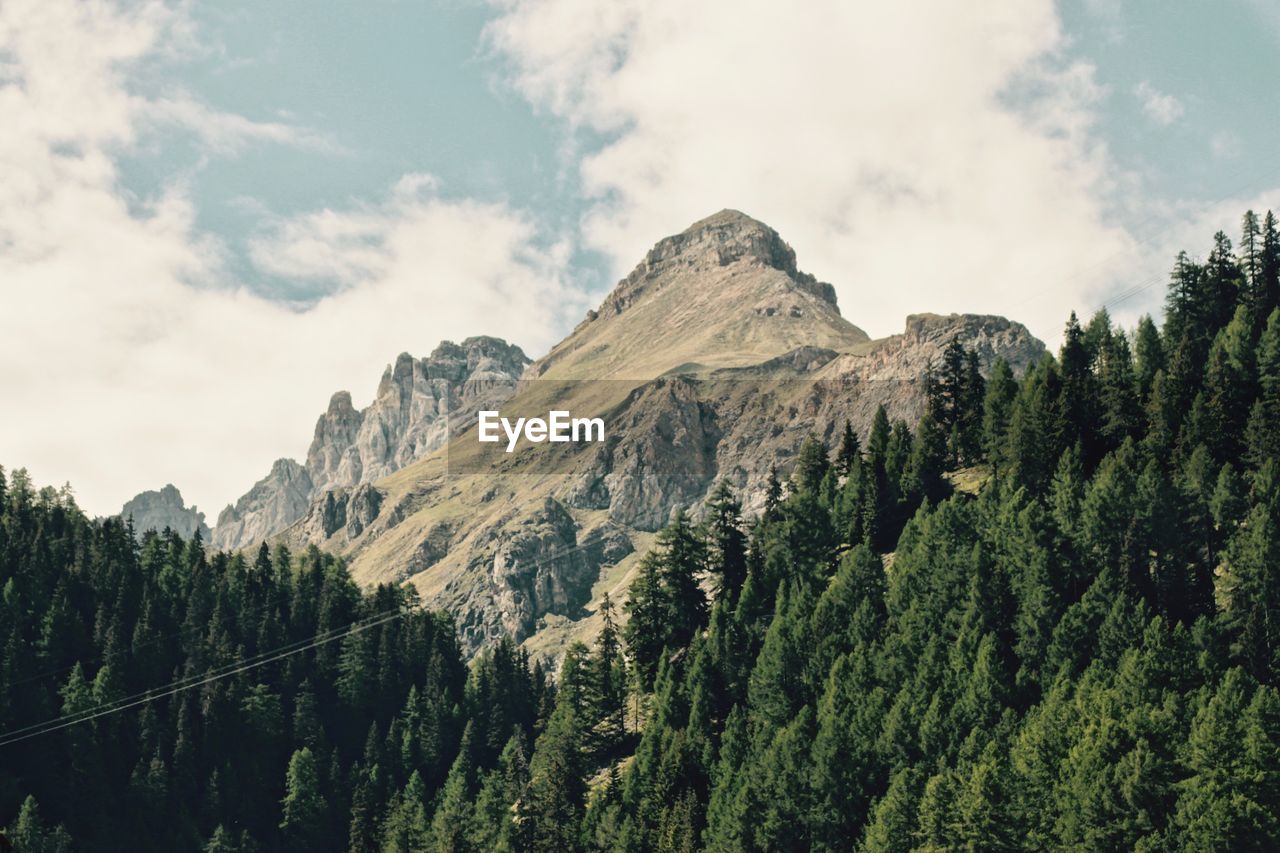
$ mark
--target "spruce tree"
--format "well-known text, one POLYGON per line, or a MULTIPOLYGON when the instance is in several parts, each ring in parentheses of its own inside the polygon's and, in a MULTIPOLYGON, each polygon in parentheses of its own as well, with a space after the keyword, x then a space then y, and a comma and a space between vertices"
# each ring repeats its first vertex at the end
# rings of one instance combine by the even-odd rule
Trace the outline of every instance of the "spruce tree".
POLYGON ((599 607, 602 623, 593 654, 588 662, 589 674, 588 690, 590 718, 593 724, 588 735, 598 755, 610 756, 619 748, 625 736, 626 674, 619 633, 614 618, 614 607, 607 591, 599 607))
POLYGON ((837 454, 835 465, 836 470, 839 476, 847 478, 851 473, 855 465, 859 464, 861 460, 861 452, 858 438, 852 427, 850 421, 846 418, 842 431, 840 444, 837 454))
POLYGON ((661 555, 660 574, 665 605, 666 644, 674 649, 686 646, 706 621, 707 599, 700 585, 701 576, 705 569, 707 557, 705 544, 683 510, 678 509, 669 524, 659 535, 657 545, 661 555))
POLYGON ((281 804, 282 817, 279 826, 286 850, 309 851, 322 847, 329 836, 327 825, 330 814, 321 790, 320 772, 315 757, 309 748, 304 747, 295 751, 289 762, 285 783, 285 795, 281 804))
POLYGON ((585 804, 585 785, 581 746, 580 719, 572 704, 562 700, 558 702, 545 730, 537 740, 529 769, 529 779, 524 796, 518 801, 516 819, 527 836, 530 849, 537 851, 575 851, 580 849, 579 830, 585 804))
POLYGON ((1135 358, 1136 381, 1140 404, 1144 405, 1149 398, 1156 375, 1166 368, 1163 344, 1159 331, 1149 315, 1144 315, 1139 319, 1135 334, 1133 351, 1135 358))
POLYGON ((1272 311, 1257 346, 1257 380, 1258 394, 1249 414, 1245 439, 1249 461, 1256 467, 1260 467, 1269 459, 1280 459, 1280 308, 1272 311))
POLYGON ((1000 357, 992 367, 984 395, 982 423, 982 443, 983 451, 989 463, 998 467, 1002 461, 1001 458, 1010 421, 1014 399, 1017 393, 1017 385, 1008 362, 1000 357))
POLYGON ((625 608, 630 616, 623 631, 627 649, 641 689, 651 688, 662 652, 667 645, 668 627, 666 620, 668 609, 660 575, 662 559, 655 553, 651 552, 641 557, 636 577, 631 586, 625 608))
POLYGON ((707 513, 704 524, 707 540, 709 565, 718 576, 718 595, 735 600, 746 578, 746 537, 742 527, 741 506, 727 482, 722 480, 718 483, 707 502, 707 513))

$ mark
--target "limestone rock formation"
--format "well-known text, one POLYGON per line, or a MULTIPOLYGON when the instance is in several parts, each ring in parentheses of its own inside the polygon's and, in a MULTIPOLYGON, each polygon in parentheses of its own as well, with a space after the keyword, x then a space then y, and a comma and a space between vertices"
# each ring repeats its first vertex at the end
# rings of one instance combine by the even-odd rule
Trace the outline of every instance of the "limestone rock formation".
POLYGON ((682 377, 670 377, 643 386, 628 396, 623 415, 614 422, 612 434, 574 474, 564 493, 567 504, 584 509, 608 509, 613 520, 627 526, 650 531, 664 527, 674 507, 695 502, 706 492, 716 475, 716 446, 721 434, 713 407, 699 399, 695 383, 682 377))
POLYGON ((316 544, 343 553, 361 582, 412 582, 428 604, 454 612, 466 647, 473 651, 505 634, 540 654, 556 654, 574 639, 589 640, 599 621, 594 607, 605 591, 623 601, 637 560, 677 506, 698 510, 716 481, 726 480, 738 490, 748 514, 759 510, 770 468, 777 463, 784 477, 807 434, 816 433, 833 445, 847 418, 864 437, 880 404, 894 417, 914 419, 924 406, 924 377, 954 338, 977 351, 984 370, 1002 356, 1018 371, 1043 355, 1045 347, 1020 325, 996 316, 912 314, 902 334, 874 341, 839 314, 833 288, 798 270, 794 253, 773 229, 736 211, 722 211, 655 245, 644 259, 576 329, 513 383, 524 358, 469 343, 420 362, 402 356, 383 378, 375 404, 358 413, 345 395, 337 395, 318 425, 308 462, 318 490, 304 519, 280 536, 294 547, 316 544), (474 402, 497 389, 504 411, 545 414, 550 403, 579 415, 607 414, 606 441, 565 453, 544 443, 470 467, 455 464, 457 448, 475 447, 474 402), (449 429, 450 451, 432 449, 445 440, 437 418, 445 401, 472 420, 463 430, 449 429))
POLYGON ((132 519, 136 534, 140 537, 148 530, 162 531, 167 528, 188 539, 198 532, 207 544, 212 533, 205 522, 205 515, 194 506, 186 507, 179 490, 170 483, 161 489, 142 492, 123 505, 120 515, 123 519, 132 519))
POLYGON ((213 534, 213 545, 219 549, 228 550, 250 546, 264 541, 273 534, 291 524, 308 509, 314 486, 306 469, 294 460, 281 458, 275 462, 267 476, 256 483, 250 491, 220 513, 213 534))
POLYGON ((589 601, 595 568, 577 544, 575 520, 559 502, 549 498, 535 512, 503 528, 493 557, 489 564, 494 603, 502 626, 510 635, 522 638, 532 633, 537 617, 547 613, 573 614, 589 601))
POLYGON ((353 538, 362 532, 365 521, 374 492, 352 489, 382 479, 445 444, 452 424, 467 422, 479 409, 495 407, 514 393, 518 379, 530 362, 520 348, 494 337, 465 338, 460 345, 445 340, 427 357, 419 360, 404 352, 384 372, 372 404, 357 411, 347 390, 336 392, 318 420, 304 466, 288 461, 303 473, 290 469, 287 489, 275 469, 247 495, 220 514, 214 540, 220 548, 237 549, 283 531, 307 514, 313 500, 322 501, 320 522, 309 528, 312 538, 326 539, 341 527, 353 538), (365 502, 348 514, 347 502, 358 498, 365 502), (343 520, 335 524, 336 513, 341 513, 343 520))
POLYGON ((416 359, 404 352, 385 370, 372 403, 363 411, 354 410, 349 392, 335 393, 325 414, 318 420, 306 464, 318 492, 333 486, 351 486, 380 479, 442 445, 448 437, 450 420, 461 422, 479 408, 508 398, 529 361, 520 348, 493 337, 472 337, 458 345, 444 341, 425 359, 416 359))

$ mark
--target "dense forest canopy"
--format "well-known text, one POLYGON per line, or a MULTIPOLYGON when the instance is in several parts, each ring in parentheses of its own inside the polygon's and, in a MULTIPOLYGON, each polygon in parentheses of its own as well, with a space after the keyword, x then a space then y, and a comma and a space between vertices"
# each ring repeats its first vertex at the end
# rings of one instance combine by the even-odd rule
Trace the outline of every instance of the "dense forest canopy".
POLYGON ((720 486, 697 520, 679 513, 639 565, 627 602, 604 602, 604 629, 593 647, 571 646, 555 679, 505 642, 467 666, 447 615, 423 612, 411 590, 387 586, 360 592, 334 557, 262 547, 255 557, 206 553, 202 543, 85 519, 68 493, 35 489, 21 470, 0 478, 0 819, 19 850, 785 850, 1037 849, 1238 850, 1280 847, 1280 252, 1275 219, 1247 214, 1239 247, 1219 233, 1205 262, 1177 258, 1162 326, 1146 318, 1126 333, 1101 312, 1082 325, 1072 315, 1060 351, 1016 377, 1000 362, 984 377, 972 353, 955 343, 929 378, 927 412, 918 424, 891 423, 882 410, 865 440, 847 428, 835 448, 809 439, 785 482, 774 477, 760 518, 744 519, 732 490, 720 486))

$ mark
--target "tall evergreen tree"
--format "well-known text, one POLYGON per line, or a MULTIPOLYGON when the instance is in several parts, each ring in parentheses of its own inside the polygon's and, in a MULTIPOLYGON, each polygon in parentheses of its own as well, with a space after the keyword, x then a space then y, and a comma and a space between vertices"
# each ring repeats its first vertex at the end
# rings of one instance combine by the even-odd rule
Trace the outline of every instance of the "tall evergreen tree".
POLYGON ((746 578, 746 537, 742 527, 741 506, 727 482, 722 480, 718 483, 707 502, 707 516, 704 523, 707 539, 709 564, 718 577, 718 594, 734 601, 746 578))
POLYGON ((329 811, 322 792, 320 770, 310 749, 304 747, 294 752, 290 760, 286 777, 280 829, 286 848, 291 850, 310 851, 324 846, 329 836, 327 829, 329 811))
POLYGON ((602 623, 593 654, 589 661, 589 683, 588 690, 590 717, 593 724, 587 735, 598 754, 606 756, 614 754, 625 736, 626 674, 619 633, 614 618, 614 607, 607 591, 599 607, 602 623))

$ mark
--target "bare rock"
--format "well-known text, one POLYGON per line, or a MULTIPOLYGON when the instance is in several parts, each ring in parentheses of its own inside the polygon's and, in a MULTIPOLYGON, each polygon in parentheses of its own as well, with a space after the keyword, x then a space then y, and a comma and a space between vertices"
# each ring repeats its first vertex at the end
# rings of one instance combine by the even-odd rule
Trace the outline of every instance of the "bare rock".
POLYGON ((354 408, 349 391, 336 392, 317 422, 304 467, 288 460, 307 476, 288 476, 289 488, 276 487, 282 481, 275 470, 219 517, 215 540, 219 548, 237 549, 279 533, 306 517, 306 540, 324 542, 342 527, 354 539, 377 514, 377 509, 369 510, 374 492, 351 490, 387 476, 442 446, 448 439, 452 423, 464 422, 479 409, 495 407, 515 393, 516 383, 530 361, 519 348, 497 338, 480 336, 465 339, 460 345, 445 340, 427 357, 419 360, 404 352, 385 369, 372 403, 362 411, 354 408), (366 502, 355 516, 348 515, 346 501, 358 499, 366 502))
POLYGON ((142 492, 126 503, 121 510, 120 517, 132 520, 136 534, 140 537, 148 530, 162 531, 169 529, 185 538, 190 538, 198 533, 207 543, 212 535, 205 521, 205 514, 193 506, 185 506, 180 491, 170 483, 161 489, 142 492))
POLYGON ((629 397, 610 435, 565 489, 565 501, 572 507, 609 510, 613 521, 643 530, 655 530, 666 524, 673 509, 699 499, 716 476, 716 445, 721 435, 713 408, 699 399, 695 385, 684 377, 663 378, 637 389, 629 397))
POLYGON ((590 559, 589 549, 578 546, 575 520, 557 500, 547 499, 536 511, 503 529, 501 541, 491 561, 490 578, 494 607, 504 630, 518 642, 532 633, 539 617, 549 613, 576 617, 590 597, 591 586, 598 576, 599 564, 590 559))
POLYGON ((219 515, 212 539, 215 548, 229 550, 247 547, 263 541, 291 524, 304 514, 309 506, 314 485, 305 467, 290 459, 279 459, 273 465, 270 472, 232 506, 226 507, 219 515))

